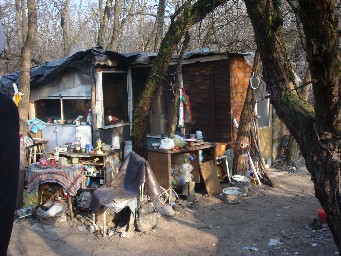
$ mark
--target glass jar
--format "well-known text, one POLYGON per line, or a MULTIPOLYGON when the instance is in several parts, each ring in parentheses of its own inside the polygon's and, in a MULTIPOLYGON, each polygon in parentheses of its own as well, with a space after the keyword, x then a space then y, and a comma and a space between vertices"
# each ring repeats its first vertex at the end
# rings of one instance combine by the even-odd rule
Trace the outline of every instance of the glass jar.
POLYGON ((75 140, 74 144, 75 148, 75 151, 74 152, 80 153, 81 151, 81 137, 76 137, 75 140))
POLYGON ((71 164, 79 164, 79 159, 78 155, 71 155, 71 164))

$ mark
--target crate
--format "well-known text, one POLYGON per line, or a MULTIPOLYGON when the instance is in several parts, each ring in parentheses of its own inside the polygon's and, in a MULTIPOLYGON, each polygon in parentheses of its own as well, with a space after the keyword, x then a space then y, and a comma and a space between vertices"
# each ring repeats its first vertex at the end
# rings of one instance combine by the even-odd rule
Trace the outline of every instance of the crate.
POLYGON ((214 142, 216 145, 216 157, 219 157, 225 155, 225 151, 227 146, 227 143, 218 142, 214 142))

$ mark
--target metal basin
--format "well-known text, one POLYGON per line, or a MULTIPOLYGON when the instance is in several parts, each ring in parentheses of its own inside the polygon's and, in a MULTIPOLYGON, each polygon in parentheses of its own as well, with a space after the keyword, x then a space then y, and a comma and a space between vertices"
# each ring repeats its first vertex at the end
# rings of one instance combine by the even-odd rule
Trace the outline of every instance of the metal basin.
POLYGON ((223 198, 225 202, 230 203, 240 203, 243 199, 243 192, 240 188, 236 187, 228 187, 223 189, 223 198))

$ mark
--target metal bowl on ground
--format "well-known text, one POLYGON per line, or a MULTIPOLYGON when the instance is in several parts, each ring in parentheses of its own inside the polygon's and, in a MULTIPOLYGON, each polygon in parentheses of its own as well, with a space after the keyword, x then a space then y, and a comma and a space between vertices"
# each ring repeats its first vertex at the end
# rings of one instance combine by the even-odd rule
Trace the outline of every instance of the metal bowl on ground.
POLYGON ((223 189, 223 198, 225 202, 234 204, 235 203, 240 203, 243 199, 243 192, 240 188, 236 187, 228 187, 223 189))

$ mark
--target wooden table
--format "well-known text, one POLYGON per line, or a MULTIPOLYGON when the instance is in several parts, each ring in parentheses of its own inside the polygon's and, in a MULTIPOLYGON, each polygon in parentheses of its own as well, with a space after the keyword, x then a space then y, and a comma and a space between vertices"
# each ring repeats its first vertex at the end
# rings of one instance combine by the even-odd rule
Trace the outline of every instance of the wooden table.
POLYGON ((38 164, 32 164, 28 167, 28 171, 26 176, 27 180, 27 193, 30 194, 34 189, 38 187, 38 207, 41 202, 41 184, 51 182, 56 183, 62 186, 67 191, 68 195, 68 204, 70 212, 71 219, 73 218, 72 203, 71 197, 75 196, 77 192, 81 185, 84 175, 83 164, 63 166, 61 168, 49 166, 42 166, 38 164))
POLYGON ((148 161, 155 175, 157 180, 162 187, 166 189, 172 189, 172 183, 173 179, 172 174, 172 165, 176 164, 178 158, 183 156, 183 154, 188 153, 195 156, 195 159, 189 163, 195 168, 192 170, 193 179, 196 183, 200 183, 201 179, 200 172, 201 164, 202 164, 199 160, 199 151, 202 150, 204 155, 205 155, 204 162, 211 161, 213 162, 214 166, 216 166, 216 153, 215 148, 217 144, 206 142, 204 144, 184 149, 176 150, 168 150, 152 149, 148 149, 148 161))

